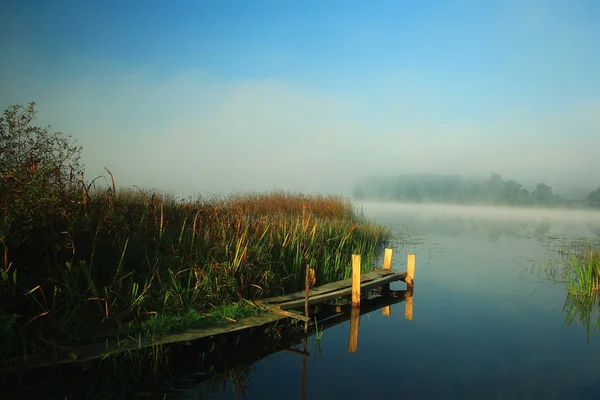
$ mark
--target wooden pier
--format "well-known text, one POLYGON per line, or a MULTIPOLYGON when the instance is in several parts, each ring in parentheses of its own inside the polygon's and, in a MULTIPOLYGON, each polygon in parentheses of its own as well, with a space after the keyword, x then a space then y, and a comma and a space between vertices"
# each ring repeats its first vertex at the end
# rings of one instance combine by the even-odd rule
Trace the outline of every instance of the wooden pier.
MULTIPOLYGON (((332 299, 352 294, 353 278, 343 280, 327 284, 310 289, 308 295, 308 304, 312 305, 325 302, 332 299)), ((391 282, 405 279, 407 274, 395 272, 390 269, 376 269, 368 273, 360 275, 360 286, 361 292, 380 287, 391 282)), ((274 297, 256 301, 257 304, 262 304, 270 306, 275 306, 283 310, 287 310, 300 308, 304 306, 306 301, 306 296, 305 291, 301 291, 289 295, 274 297)))
POLYGON ((56 346, 51 355, 33 355, 26 357, 19 357, 3 361, 0 371, 6 372, 51 366, 59 364, 88 362, 125 351, 133 351, 153 346, 157 346, 180 342, 188 342, 258 327, 288 318, 303 321, 306 334, 311 323, 309 307, 319 306, 323 314, 317 323, 325 329, 350 319, 350 335, 348 351, 355 352, 358 345, 358 327, 360 315, 381 308, 383 315, 391 315, 390 305, 403 301, 406 302, 405 319, 412 320, 412 300, 414 280, 415 255, 409 254, 407 261, 407 272, 398 272, 391 269, 392 257, 392 249, 385 249, 383 268, 374 268, 370 272, 361 274, 360 256, 353 256, 352 277, 347 279, 311 288, 311 272, 307 265, 306 278, 306 290, 287 295, 268 298, 255 301, 256 305, 269 312, 259 316, 243 318, 239 321, 221 323, 206 328, 194 329, 181 333, 152 337, 132 337, 108 340, 104 342, 76 348, 56 346), (351 308, 328 305, 327 301, 351 296, 351 308), (379 296, 375 299, 369 299, 361 306, 361 294, 378 288, 379 296), (406 281, 407 290, 397 291, 390 290, 389 284, 395 281, 406 281), (304 313, 296 311, 304 307, 304 313))

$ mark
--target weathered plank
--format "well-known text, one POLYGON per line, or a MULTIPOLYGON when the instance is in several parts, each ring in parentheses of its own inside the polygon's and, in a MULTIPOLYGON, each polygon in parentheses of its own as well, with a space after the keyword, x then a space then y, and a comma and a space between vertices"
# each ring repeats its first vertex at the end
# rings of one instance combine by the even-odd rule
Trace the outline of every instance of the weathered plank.
POLYGON ((296 312, 286 311, 274 306, 265 306, 266 309, 270 312, 277 315, 281 315, 283 317, 287 317, 299 320, 303 322, 308 322, 311 320, 310 317, 301 314, 296 312))
MULTIPOLYGON (((347 287, 351 287, 352 282, 352 278, 349 278, 342 280, 309 289, 309 297, 320 295, 347 287)), ((262 299, 256 303, 259 303, 275 305, 297 299, 304 300, 306 295, 305 291, 299 291, 291 294, 262 299)), ((376 270, 361 275, 361 284, 380 278, 388 276, 396 273, 395 271, 389 270, 376 269, 376 270)))
MULTIPOLYGON (((407 273, 389 273, 377 279, 370 279, 373 273, 363 274, 361 277, 361 290, 366 291, 372 288, 376 287, 395 281, 404 279, 407 273), (363 281, 362 277, 369 275, 369 278, 364 280, 363 281)), ((352 289, 351 284, 351 279, 347 280, 347 285, 332 291, 326 291, 325 293, 311 296, 308 301, 309 305, 316 304, 335 298, 351 294, 352 289)), ((276 306, 284 310, 297 308, 302 306, 306 300, 294 298, 291 294, 292 299, 284 302, 279 301, 276 306)))
POLYGON ((119 352, 137 350, 148 347, 179 342, 185 342, 217 335, 239 331, 260 326, 286 318, 287 316, 266 313, 258 316, 243 318, 236 322, 225 322, 213 325, 209 327, 189 330, 185 332, 154 337, 138 338, 131 337, 119 340, 115 339, 101 343, 74 348, 68 348, 68 351, 61 351, 54 355, 29 356, 26 358, 18 357, 5 361, 3 371, 8 372, 16 370, 36 368, 60 364, 76 362, 86 362, 105 357, 119 352))

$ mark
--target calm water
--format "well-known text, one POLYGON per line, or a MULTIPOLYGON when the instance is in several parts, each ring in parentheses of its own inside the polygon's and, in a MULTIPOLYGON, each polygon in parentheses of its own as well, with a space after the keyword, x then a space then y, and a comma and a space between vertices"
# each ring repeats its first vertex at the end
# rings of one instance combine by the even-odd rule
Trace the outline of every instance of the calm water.
MULTIPOLYGON (((390 316, 384 316, 380 310, 361 316, 357 353, 348 353, 349 321, 325 331, 319 344, 312 336, 307 343, 306 376, 303 389, 303 356, 288 352, 279 352, 256 362, 244 376, 243 384, 227 380, 222 391, 188 391, 188 398, 210 398, 289 399, 335 399, 413 396, 419 398, 597 398, 600 388, 600 334, 591 336, 587 344, 585 327, 575 324, 565 326, 565 287, 548 279, 547 266, 562 259, 559 251, 564 243, 597 241, 600 236, 600 213, 576 211, 552 211, 364 203, 364 214, 404 234, 394 253, 394 269, 406 270, 406 253, 416 253, 416 263, 413 320, 404 319, 405 303, 393 305, 390 316)), ((404 289, 404 283, 396 283, 392 289, 404 289)))

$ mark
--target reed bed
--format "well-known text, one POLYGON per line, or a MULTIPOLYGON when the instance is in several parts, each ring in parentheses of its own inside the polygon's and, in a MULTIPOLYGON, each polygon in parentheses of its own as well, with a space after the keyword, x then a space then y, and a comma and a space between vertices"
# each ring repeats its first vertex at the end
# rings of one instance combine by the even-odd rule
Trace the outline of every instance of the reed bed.
POLYGON ((303 286, 305 264, 316 270, 317 285, 349 277, 351 253, 363 255, 365 268, 369 268, 373 255, 389 238, 389 230, 365 220, 352 203, 341 197, 280 192, 243 194, 223 198, 182 200, 163 194, 141 190, 118 190, 114 182, 104 191, 71 177, 70 184, 55 186, 61 189, 46 190, 32 179, 0 199, 0 358, 46 351, 50 345, 86 343, 133 329, 157 318, 207 314, 240 301, 299 290, 303 286))

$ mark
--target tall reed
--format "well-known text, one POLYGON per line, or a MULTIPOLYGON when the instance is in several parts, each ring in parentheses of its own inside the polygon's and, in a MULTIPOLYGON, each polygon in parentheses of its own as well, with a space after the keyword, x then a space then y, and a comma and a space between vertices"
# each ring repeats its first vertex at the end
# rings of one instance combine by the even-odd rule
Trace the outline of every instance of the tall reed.
POLYGON ((387 240, 389 233, 386 228, 371 224, 361 216, 351 202, 341 197, 297 194, 284 192, 243 194, 230 197, 184 201, 165 194, 140 190, 118 190, 114 182, 102 191, 80 182, 58 193, 41 192, 41 197, 29 196, 19 204, 0 203, 0 332, 3 336, 0 358, 19 351, 29 354, 44 350, 48 343, 85 343, 107 335, 112 335, 155 317, 185 315, 191 310, 205 311, 220 305, 298 290, 302 287, 304 279, 303 268, 307 264, 316 270, 317 285, 350 276, 350 254, 361 253, 367 269, 374 252, 387 240))

